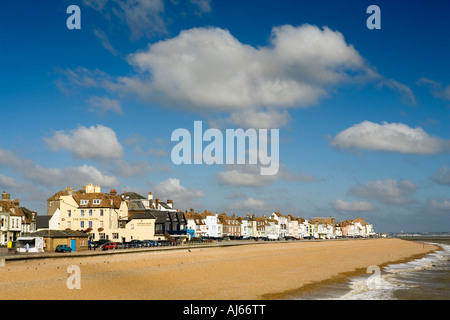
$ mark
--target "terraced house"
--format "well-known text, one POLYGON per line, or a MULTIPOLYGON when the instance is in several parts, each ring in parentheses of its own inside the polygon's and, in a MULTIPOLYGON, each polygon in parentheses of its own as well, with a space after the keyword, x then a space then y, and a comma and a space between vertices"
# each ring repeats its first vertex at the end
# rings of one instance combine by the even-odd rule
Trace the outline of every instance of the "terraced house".
POLYGON ((37 212, 28 209, 19 205, 19 199, 10 200, 10 194, 3 190, 1 201, 0 199, 0 245, 4 246, 8 244, 9 241, 15 241, 20 234, 26 232, 32 232, 36 230, 36 222, 37 212))

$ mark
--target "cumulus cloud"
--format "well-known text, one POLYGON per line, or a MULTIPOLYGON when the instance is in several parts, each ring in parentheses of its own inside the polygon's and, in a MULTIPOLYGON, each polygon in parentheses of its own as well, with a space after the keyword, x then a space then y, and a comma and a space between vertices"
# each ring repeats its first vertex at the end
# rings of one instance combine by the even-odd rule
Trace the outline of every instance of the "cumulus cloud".
POLYGON ((348 194, 356 197, 368 199, 373 199, 388 204, 405 205, 416 201, 409 197, 416 192, 417 186, 412 182, 408 180, 398 180, 388 179, 386 180, 369 181, 365 185, 349 188, 348 194))
POLYGON ((218 28, 195 28, 183 31, 178 36, 152 44, 145 50, 129 55, 128 62, 135 68, 137 75, 130 77, 120 77, 118 82, 147 101, 157 101, 173 107, 185 108, 194 111, 220 111, 233 112, 229 120, 240 123, 246 118, 241 116, 247 109, 257 114, 258 119, 263 118, 263 125, 285 124, 288 119, 288 114, 275 108, 306 107, 316 103, 320 98, 326 96, 328 87, 347 82, 380 77, 366 63, 353 46, 346 43, 342 34, 326 27, 322 29, 311 25, 303 25, 299 27, 287 25, 273 29, 269 45, 257 48, 240 42, 226 30, 218 28))
POLYGON ((313 181, 316 179, 312 176, 304 173, 299 173, 291 172, 285 165, 281 164, 278 173, 274 175, 260 175, 260 165, 226 165, 226 171, 222 171, 215 174, 216 182, 220 185, 240 186, 249 187, 260 187, 269 185, 278 180, 289 181, 313 181))
POLYGON ((106 75, 102 81, 99 70, 92 73, 84 69, 63 71, 68 78, 67 83, 58 82, 62 88, 79 83, 86 88, 90 83, 94 89, 103 86, 106 91, 135 94, 150 105, 157 102, 169 107, 218 116, 242 127, 271 128, 285 126, 291 120, 287 109, 309 107, 318 103, 320 99, 327 97, 331 91, 344 84, 359 84, 371 81, 399 92, 410 100, 414 99, 413 93, 407 86, 392 79, 386 79, 372 68, 351 44, 346 42, 341 32, 306 24, 297 27, 288 25, 273 28, 269 43, 265 46, 255 47, 241 42, 228 31, 220 28, 194 28, 183 31, 177 36, 149 44, 147 48, 129 55, 126 60, 134 69, 135 74, 113 78, 106 75))
POLYGON ((64 185, 84 185, 88 182, 99 184, 108 187, 117 185, 118 181, 116 177, 103 173, 95 167, 86 164, 78 167, 73 166, 62 168, 44 168, 38 165, 32 160, 18 157, 16 154, 9 150, 0 149, 0 166, 5 166, 14 170, 20 174, 26 179, 37 185, 40 185, 46 187, 52 187, 64 185))
POLYGON ((163 181, 162 181, 156 186, 154 188, 157 196, 158 194, 160 199, 171 199, 176 202, 178 207, 187 207, 191 204, 197 199, 204 198, 205 195, 203 191, 193 188, 188 188, 182 185, 179 179, 173 178, 169 178, 163 181))
POLYGON ((412 128, 404 124, 398 123, 391 123, 383 122, 382 125, 368 121, 364 121, 349 128, 341 132, 332 139, 331 145, 339 149, 352 149, 350 148, 371 150, 418 154, 436 154, 450 149, 450 142, 437 137, 431 136, 420 127, 412 128))
POLYGON ((317 101, 325 92, 323 85, 336 83, 350 78, 349 72, 367 72, 363 60, 354 48, 346 43, 341 33, 326 28, 322 30, 315 26, 305 25, 298 28, 286 25, 273 30, 270 46, 264 47, 258 49, 240 42, 226 30, 215 28, 196 28, 182 31, 179 36, 150 45, 148 49, 129 56, 128 60, 142 75, 151 74, 151 77, 122 78, 122 81, 143 97, 152 99, 156 97, 176 105, 183 105, 187 103, 194 107, 210 108, 230 111, 247 107, 262 106, 291 106, 297 103, 311 104, 317 101))
POLYGON ((98 159, 102 160, 109 159, 120 159, 123 155, 123 147, 118 141, 115 133, 113 129, 100 125, 88 127, 80 126, 76 129, 67 132, 61 131, 56 132, 53 137, 47 138, 44 139, 51 149, 55 151, 62 149, 68 150, 72 152, 73 157, 80 159, 98 159))
POLYGON ((359 211, 371 211, 378 210, 378 208, 370 203, 371 202, 357 201, 352 201, 348 202, 339 199, 333 202, 332 203, 333 207, 338 210, 345 211, 352 211, 350 212, 359 211))
POLYGON ((432 176, 432 180, 437 183, 443 185, 450 186, 450 168, 446 165, 442 165, 432 176))

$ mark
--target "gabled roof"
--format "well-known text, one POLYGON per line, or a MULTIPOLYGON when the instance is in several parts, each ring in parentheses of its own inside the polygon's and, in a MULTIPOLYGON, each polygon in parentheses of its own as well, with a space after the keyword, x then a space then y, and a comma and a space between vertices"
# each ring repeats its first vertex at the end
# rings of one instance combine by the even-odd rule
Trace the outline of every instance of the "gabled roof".
POLYGON ((44 237, 57 238, 78 237, 83 237, 87 238, 88 234, 83 232, 72 230, 53 230, 45 229, 47 230, 42 230, 31 233, 27 233, 23 235, 30 236, 44 237))
POLYGON ((59 191, 49 198, 48 200, 52 201, 59 200, 60 197, 63 196, 71 195, 76 194, 84 194, 85 192, 84 190, 80 190, 76 191, 72 189, 69 190, 71 191, 67 190, 63 190, 59 191))
POLYGON ((39 229, 49 228, 49 222, 52 217, 53 216, 44 215, 46 216, 39 216, 39 214, 36 218, 36 228, 39 229))
POLYGON ((123 199, 128 200, 137 200, 148 199, 139 194, 134 192, 125 192, 120 196, 123 196, 123 199))
POLYGON ((330 217, 328 218, 315 218, 310 220, 309 223, 310 224, 326 224, 335 225, 336 221, 335 222, 335 218, 330 217))
POLYGON ((73 199, 76 201, 77 205, 81 208, 112 208, 119 209, 122 202, 121 196, 102 193, 88 193, 84 194, 78 194, 72 195, 73 199), (92 200, 99 199, 101 204, 94 204, 92 200), (85 205, 81 205, 81 200, 88 200, 88 203, 85 205))

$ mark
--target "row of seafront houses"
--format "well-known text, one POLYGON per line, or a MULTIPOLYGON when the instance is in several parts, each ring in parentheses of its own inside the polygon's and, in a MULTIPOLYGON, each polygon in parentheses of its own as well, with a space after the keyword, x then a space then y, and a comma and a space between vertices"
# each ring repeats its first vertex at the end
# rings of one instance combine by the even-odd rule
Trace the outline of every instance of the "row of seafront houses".
POLYGON ((105 194, 98 185, 88 184, 78 191, 70 187, 56 193, 47 200, 47 216, 38 216, 37 213, 19 206, 19 199, 10 200, 10 195, 4 191, 0 203, 0 245, 5 245, 21 236, 44 237, 44 251, 53 251, 57 244, 67 244, 75 250, 83 250, 88 248, 88 242, 104 239, 116 242, 128 242, 132 240, 145 240, 182 242, 201 237, 216 238, 262 238, 272 240, 287 238, 312 238, 329 239, 339 237, 370 237, 375 235, 373 226, 360 218, 344 221, 336 222, 335 218, 316 218, 308 220, 290 215, 284 215, 279 212, 274 212, 267 216, 258 217, 248 214, 244 217, 208 212, 182 211, 175 209, 172 200, 162 201, 149 192, 146 198, 134 192, 125 192, 118 194, 114 188, 105 194))

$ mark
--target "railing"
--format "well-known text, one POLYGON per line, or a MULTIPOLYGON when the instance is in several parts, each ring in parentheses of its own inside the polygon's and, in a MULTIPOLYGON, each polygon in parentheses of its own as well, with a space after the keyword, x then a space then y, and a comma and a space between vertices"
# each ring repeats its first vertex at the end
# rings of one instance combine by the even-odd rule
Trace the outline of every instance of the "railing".
POLYGON ((175 230, 173 231, 166 231, 171 235, 187 235, 187 230, 175 230))

